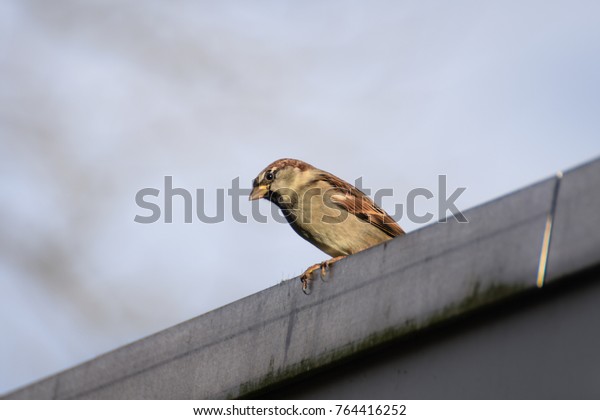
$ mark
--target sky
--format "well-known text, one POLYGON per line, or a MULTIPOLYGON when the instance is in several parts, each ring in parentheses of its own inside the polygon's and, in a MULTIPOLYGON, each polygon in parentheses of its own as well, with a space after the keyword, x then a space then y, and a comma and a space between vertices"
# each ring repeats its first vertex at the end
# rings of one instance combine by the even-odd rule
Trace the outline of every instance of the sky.
MULTIPOLYGON (((600 3, 593 1, 326 1, 79 1, 5 0, 0 3, 0 331, 0 393, 4 393, 298 275, 327 256, 274 219, 270 202, 257 203, 268 222, 235 220, 228 190, 237 180, 244 189, 266 165, 281 157, 299 158, 351 182, 362 177, 362 185, 373 190, 391 188, 395 194, 381 203, 390 213, 416 188, 428 188, 437 198, 416 200, 416 214, 432 213, 438 219, 439 175, 446 176, 449 196, 455 188, 466 188, 455 203, 462 211, 600 156, 600 3), (145 187, 161 190, 158 198, 149 198, 163 209, 166 176, 175 187, 190 190, 197 208, 196 191, 203 192, 205 214, 216 215, 221 190, 224 221, 210 224, 195 218, 185 224, 183 198, 173 198, 173 222, 137 223, 135 217, 150 214, 136 204, 135 195, 145 187)), ((403 216, 399 222, 409 233, 424 226, 403 216)), ((238 211, 248 216, 253 206, 242 196, 238 211)))

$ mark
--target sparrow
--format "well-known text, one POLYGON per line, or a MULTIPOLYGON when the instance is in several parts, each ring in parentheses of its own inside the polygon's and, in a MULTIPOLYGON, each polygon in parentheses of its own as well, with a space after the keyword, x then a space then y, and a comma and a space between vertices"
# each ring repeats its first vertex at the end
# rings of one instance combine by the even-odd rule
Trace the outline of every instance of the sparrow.
POLYGON ((307 293, 312 273, 320 267, 323 278, 330 265, 347 256, 404 234, 403 229, 383 210, 361 191, 349 183, 330 173, 297 159, 286 158, 270 163, 253 181, 253 186, 248 200, 266 199, 278 206, 293 230, 303 238, 333 258, 321 263, 315 264, 308 268, 301 277, 303 291, 307 293))

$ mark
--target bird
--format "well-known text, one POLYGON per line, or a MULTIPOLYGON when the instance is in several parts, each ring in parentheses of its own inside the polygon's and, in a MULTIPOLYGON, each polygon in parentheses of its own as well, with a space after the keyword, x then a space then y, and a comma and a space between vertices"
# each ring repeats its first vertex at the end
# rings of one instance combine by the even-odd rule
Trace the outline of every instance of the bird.
POLYGON ((320 268, 323 279, 329 267, 334 263, 345 257, 386 241, 405 233, 395 220, 356 187, 334 175, 300 160, 291 158, 284 158, 275 161, 262 170, 253 181, 248 200, 266 199, 278 207, 294 231, 300 236, 330 256, 331 259, 310 266, 301 277, 303 291, 308 294, 309 286, 314 271, 320 268))

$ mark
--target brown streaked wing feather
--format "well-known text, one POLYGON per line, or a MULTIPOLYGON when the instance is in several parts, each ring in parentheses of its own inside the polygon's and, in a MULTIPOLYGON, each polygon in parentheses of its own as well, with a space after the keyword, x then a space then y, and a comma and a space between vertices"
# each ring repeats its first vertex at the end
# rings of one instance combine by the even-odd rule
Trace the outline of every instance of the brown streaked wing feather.
POLYGON ((332 196, 332 201, 352 214, 378 228, 391 237, 398 236, 404 234, 403 230, 384 210, 379 207, 368 197, 354 186, 329 173, 323 171, 321 179, 334 186, 335 190, 332 196))

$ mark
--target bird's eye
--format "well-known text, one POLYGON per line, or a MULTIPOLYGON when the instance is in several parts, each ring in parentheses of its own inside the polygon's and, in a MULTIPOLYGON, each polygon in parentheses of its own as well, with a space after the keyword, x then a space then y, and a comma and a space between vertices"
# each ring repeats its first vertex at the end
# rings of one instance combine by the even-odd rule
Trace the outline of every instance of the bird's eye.
POLYGON ((267 172, 265 175, 265 179, 269 181, 272 181, 274 179, 274 175, 273 172, 267 172))

